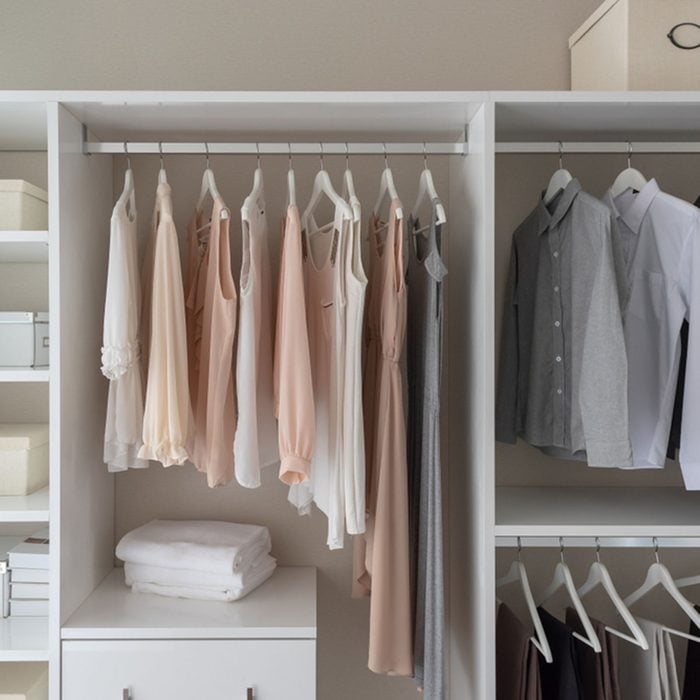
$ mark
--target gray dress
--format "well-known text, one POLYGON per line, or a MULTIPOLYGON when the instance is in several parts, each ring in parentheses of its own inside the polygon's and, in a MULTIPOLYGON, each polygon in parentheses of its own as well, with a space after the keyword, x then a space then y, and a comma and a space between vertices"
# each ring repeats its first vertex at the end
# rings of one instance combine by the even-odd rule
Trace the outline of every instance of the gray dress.
POLYGON ((443 310, 442 281, 447 271, 440 256, 440 227, 435 223, 437 201, 433 201, 431 225, 426 232, 416 233, 421 227, 417 220, 410 219, 408 223, 408 261, 407 345, 408 405, 407 440, 410 533, 413 587, 415 679, 427 700, 442 700, 445 696, 444 667, 444 606, 440 430, 440 398, 443 310))

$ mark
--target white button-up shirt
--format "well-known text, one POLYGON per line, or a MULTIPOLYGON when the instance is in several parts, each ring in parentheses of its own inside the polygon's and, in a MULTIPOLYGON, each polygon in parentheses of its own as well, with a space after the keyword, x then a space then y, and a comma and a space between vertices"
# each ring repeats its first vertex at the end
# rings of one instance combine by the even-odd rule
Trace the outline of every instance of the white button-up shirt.
POLYGON ((700 491, 700 380, 700 210, 686 202, 660 191, 655 180, 651 180, 638 194, 628 190, 614 199, 609 192, 604 197, 617 222, 622 253, 623 277, 628 289, 619 296, 628 298, 623 316, 628 359, 629 424, 635 468, 660 467, 664 466, 675 395, 681 347, 680 330, 684 317, 690 322, 689 346, 683 409, 680 460, 686 488, 700 491))

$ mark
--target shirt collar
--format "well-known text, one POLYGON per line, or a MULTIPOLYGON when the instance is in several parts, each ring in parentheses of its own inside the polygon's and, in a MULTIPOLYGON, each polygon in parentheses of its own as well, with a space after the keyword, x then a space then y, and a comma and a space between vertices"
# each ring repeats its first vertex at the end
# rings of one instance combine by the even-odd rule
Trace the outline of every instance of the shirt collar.
POLYGON ((624 211, 621 211, 617 204, 621 204, 621 195, 616 198, 612 197, 612 193, 608 191, 605 196, 606 202, 617 218, 621 218, 631 231, 638 233, 645 215, 660 189, 655 179, 650 179, 638 194, 634 195, 634 200, 626 207, 623 206, 624 211))
POLYGON ((565 189, 557 195, 558 198, 555 203, 554 211, 550 212, 544 201, 544 191, 539 199, 537 209, 538 223, 539 233, 541 234, 560 223, 568 212, 575 198, 581 190, 581 185, 577 179, 573 178, 567 185, 565 189))

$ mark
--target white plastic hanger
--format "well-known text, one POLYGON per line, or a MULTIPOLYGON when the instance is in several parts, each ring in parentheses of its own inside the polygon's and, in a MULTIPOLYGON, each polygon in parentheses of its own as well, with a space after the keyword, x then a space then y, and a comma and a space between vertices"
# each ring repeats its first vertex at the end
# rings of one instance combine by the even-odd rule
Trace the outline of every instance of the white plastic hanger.
POLYGON ((259 146, 256 142, 257 160, 256 170, 254 172, 253 186, 251 191, 244 201, 241 211, 243 221, 249 221, 254 207, 257 207, 262 196, 263 190, 263 172, 261 168, 259 146))
MULTIPOLYGON (((660 563, 658 541, 655 536, 653 539, 655 558, 648 570, 644 583, 636 590, 624 599, 625 604, 630 607, 659 585, 663 587, 696 626, 700 628, 700 615, 695 609, 691 602, 683 596, 666 566, 660 563)), ((682 631, 664 627, 664 630, 674 635, 700 642, 699 638, 682 631)))
MULTIPOLYGON (((387 194, 391 200, 396 199, 398 196, 394 181, 392 172, 388 164, 388 158, 385 144, 383 144, 384 158, 385 167, 380 179, 380 183, 379 194, 373 210, 376 217, 378 217, 387 194)), ((401 208, 396 208, 396 215, 397 219, 403 219, 403 213, 401 208)))
MULTIPOLYGON (((431 202, 438 200, 436 210, 437 224, 440 225, 447 223, 447 216, 443 205, 440 201, 435 187, 433 177, 427 162, 426 144, 423 142, 423 155, 424 167, 421 173, 419 181, 419 187, 416 202, 412 211, 412 219, 417 219, 420 208, 427 196, 431 202)), ((413 231, 414 234, 422 233, 430 229, 432 223, 427 225, 413 231)))
POLYGON ((354 180, 350 169, 349 158, 349 151, 347 141, 345 144, 345 164, 346 166, 343 177, 343 185, 342 196, 349 202, 353 212, 353 222, 358 223, 361 218, 361 210, 354 186, 354 180))
POLYGON ((296 206, 296 195, 295 176, 292 161, 292 153, 291 142, 289 145, 289 166, 287 176, 287 193, 288 205, 296 206))
POLYGON ((555 171, 551 177, 547 188, 544 195, 544 205, 549 204, 560 191, 564 189, 573 178, 570 172, 563 167, 563 145, 561 141, 559 143, 559 168, 555 171))
POLYGON ((158 180, 159 184, 167 184, 167 175, 164 166, 164 160, 163 155, 162 142, 158 142, 159 151, 160 157, 160 168, 158 176, 158 180))
POLYGON ((628 141, 627 168, 617 176, 610 189, 611 194, 614 199, 628 189, 634 190, 640 192, 647 183, 647 180, 641 172, 631 166, 632 145, 628 141))
POLYGON ((515 582, 519 582, 536 635, 530 638, 531 642, 543 656, 547 663, 552 663, 553 659, 552 653, 530 588, 529 581, 525 567, 521 559, 521 541, 519 536, 517 539, 517 559, 513 561, 510 568, 507 573, 496 581, 496 589, 500 588, 515 582))
POLYGON ((320 143, 320 149, 321 168, 315 178, 311 197, 302 217, 302 221, 306 221, 312 217, 314 211, 320 202, 322 195, 326 195, 334 205, 342 210, 345 219, 349 220, 353 220, 353 212, 349 205, 334 189, 329 175, 324 166, 323 145, 320 143))
POLYGON ((564 559, 564 551, 563 538, 560 537, 560 561, 556 567, 552 581, 538 601, 538 607, 549 599, 563 586, 567 592, 585 632, 585 636, 573 631, 573 636, 590 646, 597 653, 601 652, 600 642, 585 610, 578 594, 569 568, 564 559))
MULTIPOLYGON (((196 207, 197 211, 200 211, 207 195, 210 194, 213 199, 222 199, 215 182, 214 174, 210 167, 209 147, 205 142, 206 158, 206 167, 203 174, 200 193, 196 207)), ((221 219, 227 219, 229 215, 227 208, 222 208, 220 216, 221 219)))
POLYGON ((128 151, 128 146, 126 140, 124 143, 124 150, 127 160, 127 168, 125 173, 123 190, 118 200, 118 205, 123 206, 129 205, 129 217, 133 220, 136 213, 135 208, 135 187, 130 157, 128 151))
POLYGON ((587 581, 577 590, 578 594, 582 598, 598 586, 601 585, 612 602, 631 634, 624 633, 606 625, 606 631, 640 647, 644 650, 649 650, 649 644, 640 627, 625 605, 621 597, 617 591, 607 568, 600 560, 600 544, 596 536, 596 561, 591 565, 587 581))

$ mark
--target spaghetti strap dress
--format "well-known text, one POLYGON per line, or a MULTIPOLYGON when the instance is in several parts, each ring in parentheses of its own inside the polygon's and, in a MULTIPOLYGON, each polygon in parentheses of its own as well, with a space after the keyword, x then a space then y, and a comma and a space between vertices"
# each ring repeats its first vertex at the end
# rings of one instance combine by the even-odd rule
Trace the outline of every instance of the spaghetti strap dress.
POLYGON ((402 203, 395 198, 391 203, 387 226, 374 215, 369 222, 370 265, 366 313, 366 363, 363 388, 366 453, 366 533, 355 537, 353 596, 371 596, 370 611, 369 667, 373 672, 404 676, 413 676, 408 516, 406 438, 400 361, 404 343, 406 324, 406 288, 404 276, 403 249, 404 220, 396 215, 402 203))

